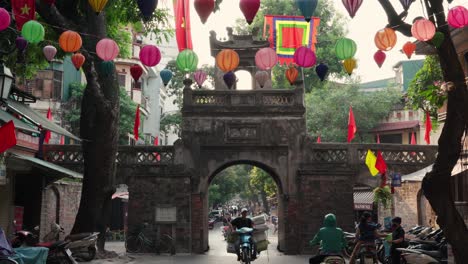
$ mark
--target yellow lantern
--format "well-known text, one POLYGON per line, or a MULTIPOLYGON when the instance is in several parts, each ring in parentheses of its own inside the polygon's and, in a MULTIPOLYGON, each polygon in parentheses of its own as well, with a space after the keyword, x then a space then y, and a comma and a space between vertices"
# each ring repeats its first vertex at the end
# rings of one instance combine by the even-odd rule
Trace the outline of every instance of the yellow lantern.
POLYGON ((351 75, 354 69, 356 68, 357 64, 355 59, 354 58, 350 58, 343 61, 343 65, 345 69, 349 76, 350 75, 351 75))
POLYGON ((89 3, 94 11, 98 14, 103 10, 106 5, 108 1, 109 0, 88 0, 89 3))

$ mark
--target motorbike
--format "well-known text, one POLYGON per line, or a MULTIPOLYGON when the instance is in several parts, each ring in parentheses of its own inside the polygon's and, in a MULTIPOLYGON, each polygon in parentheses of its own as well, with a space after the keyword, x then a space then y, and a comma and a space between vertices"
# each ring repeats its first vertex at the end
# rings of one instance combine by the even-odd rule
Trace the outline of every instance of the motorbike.
POLYGON ((252 256, 253 256, 253 251, 254 249, 252 239, 252 234, 254 230, 253 228, 244 227, 235 231, 239 234, 240 244, 240 251, 241 263, 245 264, 249 264, 254 260, 252 256))
POLYGON ((323 264, 344 264, 346 263, 343 257, 339 256, 328 256, 320 263, 323 264))
POLYGON ((438 250, 429 250, 431 251, 426 250, 416 249, 402 248, 397 250, 402 252, 401 257, 407 264, 422 264, 443 263, 447 263, 447 252, 446 247, 443 247, 438 250))
POLYGON ((363 243, 365 244, 361 244, 359 251, 357 255, 356 259, 358 259, 360 264, 377 264, 377 256, 376 245, 372 243, 367 243, 369 244, 363 243))
POLYGON ((230 231, 229 232, 230 227, 228 226, 223 226, 221 227, 223 238, 224 236, 224 240, 227 240, 228 235, 230 231))
POLYGON ((210 218, 208 222, 208 227, 209 229, 213 229, 216 222, 216 219, 212 218, 210 218))
POLYGON ((98 238, 99 232, 92 233, 84 233, 69 235, 64 240, 70 242, 68 246, 72 253, 72 257, 85 261, 90 261, 94 259, 96 255, 96 243, 98 238))

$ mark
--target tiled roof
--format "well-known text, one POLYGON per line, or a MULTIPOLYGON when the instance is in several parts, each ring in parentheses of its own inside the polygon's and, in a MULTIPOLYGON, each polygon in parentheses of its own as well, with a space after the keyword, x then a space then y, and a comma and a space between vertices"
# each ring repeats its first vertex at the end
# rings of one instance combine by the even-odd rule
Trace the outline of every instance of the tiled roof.
POLYGON ((419 121, 417 120, 413 121, 405 121, 386 123, 382 123, 380 124, 375 128, 371 130, 374 132, 392 131, 408 129, 414 128, 419 126, 419 121))

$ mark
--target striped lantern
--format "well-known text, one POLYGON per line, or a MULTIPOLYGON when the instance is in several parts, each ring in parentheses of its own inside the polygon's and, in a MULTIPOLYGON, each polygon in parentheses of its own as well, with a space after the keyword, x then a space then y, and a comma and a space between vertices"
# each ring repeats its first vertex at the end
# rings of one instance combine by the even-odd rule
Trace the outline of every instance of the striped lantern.
POLYGON ((395 46, 397 41, 397 37, 395 32, 393 29, 389 28, 385 28, 383 29, 378 31, 375 36, 374 39, 375 44, 379 50, 385 51, 389 51, 390 50, 395 46))
POLYGON ((108 1, 109 0, 88 0, 88 1, 90 5, 93 10, 94 11, 98 14, 104 9, 108 1))
POLYGON ((239 60, 240 62, 239 56, 237 52, 231 49, 224 49, 218 53, 216 57, 216 64, 220 70, 221 70, 226 73, 227 72, 232 71, 239 66, 239 60))
POLYGON ((426 41, 430 40, 434 37, 436 30, 434 24, 430 21, 426 19, 422 18, 415 21, 412 26, 411 31, 411 32, 413 36, 414 37, 420 41, 426 41))

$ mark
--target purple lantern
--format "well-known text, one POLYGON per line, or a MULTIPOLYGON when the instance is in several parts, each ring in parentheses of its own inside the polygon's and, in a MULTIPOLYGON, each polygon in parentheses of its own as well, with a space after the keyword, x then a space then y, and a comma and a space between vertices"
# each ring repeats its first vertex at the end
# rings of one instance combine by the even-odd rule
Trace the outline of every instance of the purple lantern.
POLYGON ((400 0, 400 2, 402 5, 405 11, 407 11, 414 0, 400 0))
POLYGON ((294 62, 298 65, 302 67, 307 68, 312 67, 316 62, 316 56, 314 52, 309 48, 302 46, 297 49, 294 54, 294 62))
POLYGON ((17 37, 15 42, 16 44, 17 49, 21 52, 24 52, 26 49, 28 45, 28 41, 22 37, 20 36, 18 37, 17 37))
POLYGON ((0 31, 2 31, 8 28, 10 24, 11 20, 10 15, 6 9, 2 8, 0 8, 0 31))
POLYGON ((352 19, 355 15, 358 9, 359 9, 361 5, 363 0, 342 0, 343 3, 348 12, 352 19))
POLYGON ((324 80, 329 68, 328 67, 328 66, 322 63, 320 63, 320 64, 316 66, 315 70, 317 74, 321 81, 323 81, 324 80))
POLYGON ((57 52, 57 50, 54 46, 50 45, 48 45, 43 48, 44 57, 45 56, 47 60, 47 61, 51 62, 54 58, 57 52))
POLYGON ((199 88, 203 87, 202 86, 202 85, 206 79, 207 78, 207 74, 202 70, 197 70, 194 74, 194 78, 199 88))
POLYGON ((223 79, 225 83, 228 87, 230 90, 235 83, 236 83, 237 79, 235 73, 231 71, 230 71, 223 75, 223 79))

